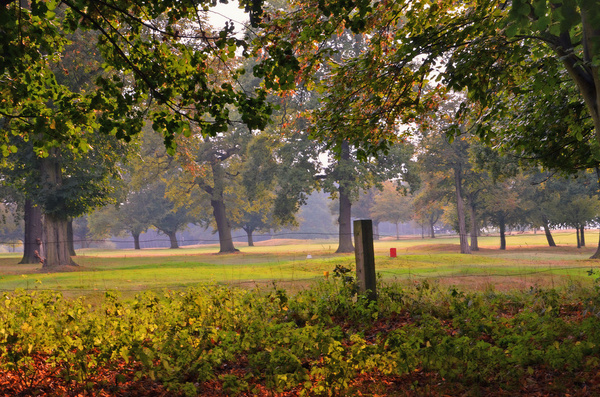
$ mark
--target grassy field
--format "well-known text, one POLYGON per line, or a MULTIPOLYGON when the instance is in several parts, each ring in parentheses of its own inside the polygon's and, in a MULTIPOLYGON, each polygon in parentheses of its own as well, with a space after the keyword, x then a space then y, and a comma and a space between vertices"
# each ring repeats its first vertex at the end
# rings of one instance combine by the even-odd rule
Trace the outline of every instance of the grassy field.
MULTIPOLYGON (((354 254, 335 254, 336 244, 335 240, 272 240, 259 243, 253 248, 238 244, 241 251, 235 254, 218 255, 216 246, 187 247, 176 250, 165 249, 127 250, 79 250, 75 259, 80 266, 76 271, 60 273, 41 273, 39 265, 18 265, 20 255, 16 254, 0 254, 0 290, 10 291, 19 288, 28 289, 49 289, 62 291, 67 295, 95 294, 108 290, 119 290, 126 294, 148 289, 176 289, 204 283, 223 283, 250 288, 274 283, 292 290, 302 289, 339 265, 354 269, 354 254)), ((573 232, 554 233, 558 247, 548 248, 543 234, 524 234, 508 236, 508 250, 498 251, 499 240, 497 236, 480 237, 480 252, 469 255, 460 255, 457 238, 442 237, 434 239, 416 238, 375 242, 376 268, 383 281, 406 282, 435 281, 442 285, 457 285, 463 288, 480 290, 492 287, 500 290, 529 288, 533 286, 558 286, 592 282, 587 272, 597 264, 588 259, 595 250, 596 233, 588 233, 588 247, 577 249, 573 232), (397 258, 389 258, 390 248, 397 248, 397 258)))

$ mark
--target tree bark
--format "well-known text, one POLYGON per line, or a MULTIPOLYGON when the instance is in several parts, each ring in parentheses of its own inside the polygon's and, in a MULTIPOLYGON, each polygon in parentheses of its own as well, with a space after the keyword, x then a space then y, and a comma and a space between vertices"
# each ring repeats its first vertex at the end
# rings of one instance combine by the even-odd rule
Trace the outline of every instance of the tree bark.
POLYGON ((71 258, 68 242, 68 220, 51 214, 46 214, 43 221, 44 225, 44 246, 45 258, 43 258, 43 269, 49 269, 58 268, 66 266, 78 266, 71 258))
POLYGON ((176 231, 170 231, 164 233, 169 237, 170 243, 170 249, 178 249, 179 247, 176 235, 176 231))
POLYGON ((39 251, 39 246, 42 240, 43 233, 42 216, 41 208, 33 204, 31 200, 26 200, 24 208, 24 249, 23 256, 19 264, 33 264, 41 262, 35 255, 35 251, 39 251))
POLYGON ((435 235, 435 231, 434 226, 437 221, 436 219, 434 222, 433 216, 433 214, 429 221, 430 231, 430 236, 433 240, 436 236, 435 235))
POLYGON ((505 222, 504 217, 501 217, 499 224, 500 234, 500 250, 506 250, 506 226, 505 222))
POLYGON ((556 247, 556 244, 551 233, 551 231, 547 219, 543 218, 543 226, 546 238, 549 246, 552 247, 556 247))
POLYGON ((599 235, 599 240, 598 245, 596 251, 590 258, 591 259, 600 259, 600 233, 599 235))
POLYGON ((581 247, 585 247, 586 246, 585 241, 584 227, 585 228, 583 225, 580 228, 580 239, 581 247))
POLYGON ((582 27, 583 63, 575 52, 568 33, 561 34, 559 42, 550 44, 551 48, 557 53, 562 61, 567 71, 573 80, 577 85, 592 119, 596 141, 600 144, 600 76, 599 67, 592 62, 594 53, 593 49, 600 36, 595 19, 595 8, 597 4, 590 2, 585 6, 580 7, 580 12, 582 27))
POLYGON ((470 247, 471 251, 479 251, 478 242, 478 232, 479 230, 477 220, 475 204, 474 204, 472 199, 468 200, 470 215, 470 220, 471 224, 470 231, 470 247))
POLYGON ((579 226, 576 226, 576 234, 577 248, 581 248, 581 243, 580 239, 579 226))
MULTIPOLYGON (((68 245, 69 252, 71 256, 76 256, 76 254, 74 246, 74 241, 73 226, 72 219, 69 219, 67 225, 68 245)), ((84 243, 85 242, 82 242, 82 247, 84 243)))
POLYGON ((219 253, 229 253, 238 252, 233 243, 231 231, 231 226, 227 217, 226 208, 224 201, 224 193, 225 173, 219 163, 213 162, 211 165, 213 176, 214 187, 206 186, 204 188, 211 196, 211 206, 213 209, 213 215, 217 226, 217 230, 219 237, 220 248, 219 253))
POLYGON ((339 232, 339 244, 336 253, 345 253, 354 252, 354 247, 352 239, 351 210, 351 206, 350 193, 346 185, 349 181, 347 180, 351 177, 348 172, 343 170, 344 166, 350 161, 350 147, 348 142, 344 141, 342 144, 340 158, 341 173, 338 177, 339 189, 338 187, 339 199, 339 216, 338 220, 339 232))
POLYGON ((344 188, 340 186, 339 191, 339 216, 338 220, 339 226, 339 244, 336 253, 345 253, 354 252, 354 248, 352 239, 351 216, 351 202, 349 197, 344 188))
POLYGON ((134 240, 134 248, 135 250, 139 250, 141 249, 140 242, 140 233, 132 232, 131 233, 134 240))
POLYGON ((455 189, 456 193, 457 207, 457 212, 459 227, 460 251, 464 254, 469 254, 471 253, 469 245, 467 240, 466 227, 466 223, 464 209, 464 205, 461 192, 462 186, 462 179, 461 170, 460 166, 454 168, 455 189))
POLYGON ((244 228, 244 229, 246 232, 247 233, 248 245, 250 247, 254 246, 253 237, 253 230, 250 228, 244 228))
MULTIPOLYGON (((53 213, 45 213, 43 217, 43 243, 45 255, 42 268, 47 269, 57 268, 65 266, 78 266, 71 258, 69 249, 68 226, 68 219, 65 213, 61 213, 57 208, 53 208, 53 213)), ((50 191, 54 188, 62 185, 62 173, 60 165, 57 159, 52 154, 41 161, 41 174, 43 183, 48 186, 50 191)))
POLYGON ((227 218, 225 205, 222 199, 220 200, 211 200, 211 205, 213 209, 213 213, 217 226, 217 230, 219 237, 220 250, 219 253, 231 253, 239 251, 234 247, 231 231, 231 227, 227 218))

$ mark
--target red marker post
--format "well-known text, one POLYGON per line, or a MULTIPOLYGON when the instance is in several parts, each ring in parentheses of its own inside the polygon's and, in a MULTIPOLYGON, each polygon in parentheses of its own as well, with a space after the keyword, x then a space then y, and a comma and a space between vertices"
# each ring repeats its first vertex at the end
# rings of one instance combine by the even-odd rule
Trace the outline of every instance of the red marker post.
POLYGON ((396 249, 397 248, 390 248, 390 256, 391 258, 395 258, 397 256, 396 249))

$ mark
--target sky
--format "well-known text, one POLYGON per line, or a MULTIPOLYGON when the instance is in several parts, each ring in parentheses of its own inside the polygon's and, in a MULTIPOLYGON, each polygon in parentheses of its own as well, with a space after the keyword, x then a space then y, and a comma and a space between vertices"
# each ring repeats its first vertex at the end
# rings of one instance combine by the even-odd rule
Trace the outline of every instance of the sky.
POLYGON ((243 29, 243 24, 248 23, 248 17, 244 10, 238 8, 238 2, 234 0, 226 4, 219 3, 216 7, 212 8, 208 13, 209 19, 214 27, 219 29, 223 27, 226 21, 231 21, 235 23, 236 27, 236 32, 241 32, 243 29))

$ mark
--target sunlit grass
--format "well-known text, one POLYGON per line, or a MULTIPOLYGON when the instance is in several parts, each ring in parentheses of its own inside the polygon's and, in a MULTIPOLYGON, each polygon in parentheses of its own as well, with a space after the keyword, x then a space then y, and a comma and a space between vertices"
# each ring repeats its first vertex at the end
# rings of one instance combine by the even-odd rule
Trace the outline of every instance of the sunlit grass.
MULTIPOLYGON (((333 277, 333 269, 338 265, 354 269, 354 254, 335 254, 336 240, 281 240, 260 242, 254 248, 238 244, 240 252, 233 254, 217 254, 218 246, 200 246, 177 249, 111 250, 88 249, 79 251, 75 260, 80 266, 76 271, 60 273, 41 273, 39 265, 19 265, 20 254, 0 254, 0 290, 26 289, 54 289, 76 294, 92 294, 107 290, 136 291, 148 289, 175 289, 203 283, 224 283, 248 287, 273 283, 284 283, 302 286, 324 277, 326 272, 333 277)), ((376 269, 383 281, 415 281, 433 279, 443 283, 478 285, 485 283, 519 287, 541 284, 554 284, 576 279, 588 284, 594 279, 588 276, 588 270, 596 266, 596 261, 587 260, 595 250, 595 245, 580 249, 574 248, 572 233, 554 233, 558 248, 548 248, 544 234, 525 234, 508 236, 508 250, 498 251, 499 240, 498 236, 482 236, 479 241, 481 250, 470 255, 459 254, 458 238, 441 236, 435 239, 408 238, 375 241, 376 269), (396 248, 397 258, 390 258, 390 248, 396 248)))

